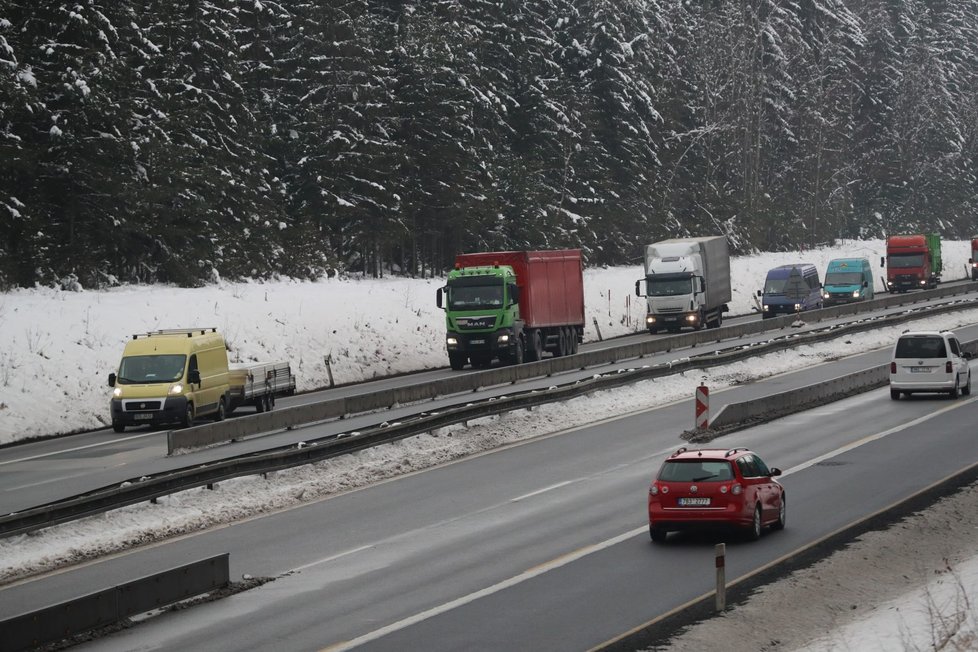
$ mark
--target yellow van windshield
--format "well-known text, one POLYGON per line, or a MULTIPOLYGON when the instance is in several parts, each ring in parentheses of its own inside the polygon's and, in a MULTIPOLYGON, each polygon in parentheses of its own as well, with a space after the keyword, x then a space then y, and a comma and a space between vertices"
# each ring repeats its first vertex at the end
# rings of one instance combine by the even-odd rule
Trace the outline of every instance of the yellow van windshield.
POLYGON ((167 382, 173 382, 179 380, 183 377, 186 360, 186 355, 148 355, 144 356, 127 356, 122 358, 117 382, 124 384, 141 384, 167 382))

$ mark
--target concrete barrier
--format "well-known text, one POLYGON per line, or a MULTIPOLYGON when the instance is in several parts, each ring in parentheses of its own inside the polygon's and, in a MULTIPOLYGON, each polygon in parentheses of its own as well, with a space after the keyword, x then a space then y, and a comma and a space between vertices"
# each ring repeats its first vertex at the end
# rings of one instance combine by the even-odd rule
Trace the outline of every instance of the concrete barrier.
POLYGON ((158 608, 217 589, 229 586, 229 555, 225 553, 216 556, 151 575, 48 607, 0 621, 0 652, 17 652, 46 645, 102 627, 114 624, 128 617, 158 608))
MULTIPOLYGON (((293 408, 284 408, 268 413, 247 416, 168 433, 168 454, 223 443, 262 433, 298 427, 305 424, 417 402, 498 385, 511 384, 532 378, 547 377, 557 373, 606 365, 713 342, 719 342, 787 328, 798 318, 793 314, 764 320, 759 320, 713 329, 685 332, 670 336, 562 357, 551 358, 531 363, 460 374, 451 378, 351 396, 343 399, 331 399, 293 408)), ((978 282, 951 286, 943 286, 933 290, 891 295, 865 302, 837 306, 803 313, 800 317, 810 323, 873 310, 961 294, 978 290, 978 282)))
MULTIPOLYGON (((834 401, 853 393, 865 391, 886 385, 889 381, 889 363, 807 386, 757 399, 723 405, 709 425, 710 429, 724 429, 777 415, 800 411, 815 403, 821 403, 834 401)), ((962 342, 963 350, 973 355, 978 351, 978 340, 962 342)))

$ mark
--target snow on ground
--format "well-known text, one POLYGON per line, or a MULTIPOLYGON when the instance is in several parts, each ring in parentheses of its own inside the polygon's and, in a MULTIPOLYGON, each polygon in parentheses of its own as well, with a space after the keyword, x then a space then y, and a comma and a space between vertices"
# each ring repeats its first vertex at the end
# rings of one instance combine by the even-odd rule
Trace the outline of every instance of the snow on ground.
MULTIPOLYGON (((149 286, 75 292, 38 288, 0 294, 0 444, 34 437, 103 427, 107 422, 107 374, 115 369, 125 340, 133 333, 162 328, 215 325, 227 336, 233 361, 290 360, 302 391, 327 386, 326 356, 338 383, 349 383, 394 373, 446 366, 442 313, 434 306, 434 293, 444 280, 387 278, 378 280, 331 279, 314 282, 225 283, 198 289, 149 286)), ((221 483, 213 490, 193 490, 34 533, 0 540, 0 584, 153 541, 258 514, 284 509, 492 448, 566 428, 675 401, 688 401, 701 378, 715 390, 759 376, 797 369, 840 354, 838 342, 817 344, 682 376, 649 381, 560 404, 470 422, 313 465, 221 483)), ((911 609, 925 597, 932 602, 956 598, 936 584, 876 610, 875 614, 809 647, 806 652, 846 649, 892 649, 902 647, 911 631, 927 634, 929 622, 911 609), (880 639, 883 631, 898 632, 899 638, 880 639)), ((640 330, 645 304, 632 293, 640 266, 585 270, 588 341, 598 339, 595 321, 604 339, 640 330)), ((866 256, 875 265, 883 251, 883 241, 858 241, 801 253, 760 254, 733 259, 732 315, 750 314, 767 269, 788 262, 811 262, 823 271, 832 257, 866 256)), ((968 241, 944 243, 945 279, 963 278, 969 253, 968 241)), ((903 326, 846 337, 852 354, 890 344, 903 326)), ((946 328, 978 322, 978 310, 915 321, 918 328, 946 328)), ((955 570, 972 587, 978 579, 978 560, 955 570)))
MULTIPOLYGON (((327 357, 336 382, 343 385, 385 375, 448 366, 444 346, 444 316, 435 305, 435 292, 445 279, 359 279, 335 278, 311 282, 288 280, 260 283, 223 283, 194 290, 163 286, 133 286, 74 292, 39 287, 0 295, 0 445, 34 437, 101 428, 109 425, 107 375, 116 369, 124 344, 132 334, 163 328, 216 327, 227 337, 232 362, 287 360, 292 363, 300 392, 328 386, 327 357)), ((642 327, 644 300, 634 296, 634 282, 644 275, 640 265, 585 270, 586 341, 602 338, 632 333, 642 327)), ((839 242, 836 246, 802 252, 766 253, 732 259, 733 296, 730 305, 732 315, 749 314, 769 268, 789 262, 811 262, 823 273, 830 259, 840 257, 868 257, 875 268, 885 249, 883 240, 839 242)), ((963 278, 969 253, 969 241, 947 241, 943 246, 946 279, 963 278)))
MULTIPOLYGON (((865 333, 846 335, 844 345, 835 340, 767 354, 761 358, 641 383, 559 403, 468 422, 468 426, 457 425, 326 461, 270 474, 266 480, 257 475, 221 483, 214 490, 196 489, 159 499, 158 504, 140 504, 26 535, 0 539, 0 584, 13 580, 154 541, 259 514, 279 510, 370 484, 379 480, 430 467, 482 451, 576 426, 678 401, 691 401, 696 387, 702 379, 714 392, 746 380, 811 366, 819 361, 891 345, 905 326, 897 325, 865 333)), ((978 309, 914 320, 915 328, 928 329, 952 328, 978 322, 978 309)))

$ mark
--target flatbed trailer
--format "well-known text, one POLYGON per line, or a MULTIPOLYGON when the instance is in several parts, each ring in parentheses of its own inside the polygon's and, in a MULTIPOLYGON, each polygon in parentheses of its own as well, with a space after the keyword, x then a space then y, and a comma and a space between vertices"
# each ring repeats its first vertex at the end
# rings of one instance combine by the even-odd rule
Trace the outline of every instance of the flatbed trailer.
POLYGON ((258 413, 273 410, 276 397, 294 395, 296 388, 296 379, 288 362, 271 362, 269 363, 238 363, 229 365, 230 403, 229 412, 241 406, 253 406, 258 413))

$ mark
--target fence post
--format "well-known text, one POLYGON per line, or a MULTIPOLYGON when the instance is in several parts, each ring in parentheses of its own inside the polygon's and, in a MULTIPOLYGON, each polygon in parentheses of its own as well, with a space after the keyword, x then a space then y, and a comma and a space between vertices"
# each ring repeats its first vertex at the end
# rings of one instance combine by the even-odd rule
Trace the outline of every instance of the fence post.
POLYGON ((326 368, 328 374, 329 388, 334 388, 334 381, 333 374, 331 368, 331 353, 326 356, 324 360, 326 368))

